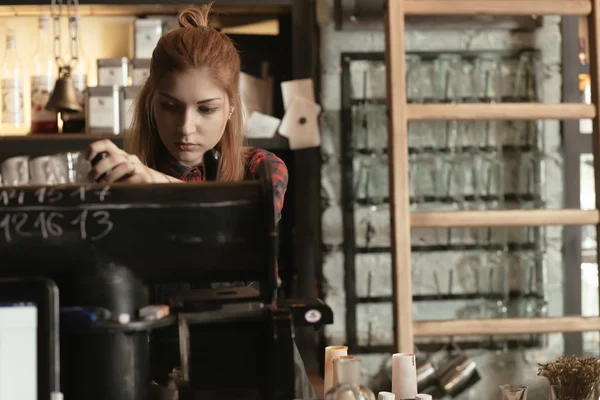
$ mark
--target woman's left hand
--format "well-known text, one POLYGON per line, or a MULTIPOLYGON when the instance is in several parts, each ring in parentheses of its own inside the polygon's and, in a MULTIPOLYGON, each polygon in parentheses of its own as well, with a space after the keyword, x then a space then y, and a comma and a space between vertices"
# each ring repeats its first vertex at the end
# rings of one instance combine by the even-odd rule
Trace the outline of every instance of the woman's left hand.
POLYGON ((89 148, 88 153, 88 160, 93 160, 98 154, 105 153, 105 157, 101 159, 93 165, 89 175, 93 182, 112 183, 116 182, 139 183, 151 183, 156 182, 155 176, 157 172, 151 169, 142 163, 137 156, 129 154, 118 147, 114 143, 108 139, 103 139, 92 143, 89 148))

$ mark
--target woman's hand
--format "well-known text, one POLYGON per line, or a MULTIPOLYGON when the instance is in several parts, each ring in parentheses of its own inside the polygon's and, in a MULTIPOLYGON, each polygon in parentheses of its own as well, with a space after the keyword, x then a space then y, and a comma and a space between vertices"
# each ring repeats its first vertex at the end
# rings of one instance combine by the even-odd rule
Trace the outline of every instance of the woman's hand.
POLYGON ((137 183, 166 183, 170 182, 167 176, 144 165, 137 156, 129 154, 118 147, 108 139, 103 139, 92 143, 89 148, 87 159, 91 161, 101 153, 106 155, 93 165, 89 175, 93 182, 112 183, 118 182, 137 183))

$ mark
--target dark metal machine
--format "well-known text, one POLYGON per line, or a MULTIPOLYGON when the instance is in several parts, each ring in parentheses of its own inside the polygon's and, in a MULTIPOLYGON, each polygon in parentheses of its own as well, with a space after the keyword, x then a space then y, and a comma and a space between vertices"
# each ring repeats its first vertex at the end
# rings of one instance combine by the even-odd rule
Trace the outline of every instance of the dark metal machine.
POLYGON ((0 188, 0 277, 44 276, 53 280, 59 287, 61 312, 60 337, 60 374, 62 391, 66 399, 107 400, 146 400, 160 394, 150 382, 159 380, 174 368, 180 368, 179 398, 289 400, 294 398, 295 384, 293 330, 298 325, 320 326, 332 322, 332 311, 319 300, 277 300, 278 307, 273 307, 277 285, 275 274, 277 232, 274 223, 272 186, 268 165, 263 165, 261 180, 232 183, 208 182, 200 184, 102 185, 0 188), (153 302, 156 286, 190 284, 187 291, 178 290, 169 298, 171 312, 169 317, 148 320, 140 317, 139 311, 153 302), (213 282, 238 282, 254 282, 249 286, 215 286, 213 282))

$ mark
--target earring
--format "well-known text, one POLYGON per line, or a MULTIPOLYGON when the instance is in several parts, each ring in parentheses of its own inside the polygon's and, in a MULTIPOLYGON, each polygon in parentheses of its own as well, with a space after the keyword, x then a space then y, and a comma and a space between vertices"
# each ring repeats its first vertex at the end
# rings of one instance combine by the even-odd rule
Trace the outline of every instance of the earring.
POLYGON ((232 108, 229 114, 228 119, 229 120, 230 120, 233 113, 235 109, 236 108, 232 108))

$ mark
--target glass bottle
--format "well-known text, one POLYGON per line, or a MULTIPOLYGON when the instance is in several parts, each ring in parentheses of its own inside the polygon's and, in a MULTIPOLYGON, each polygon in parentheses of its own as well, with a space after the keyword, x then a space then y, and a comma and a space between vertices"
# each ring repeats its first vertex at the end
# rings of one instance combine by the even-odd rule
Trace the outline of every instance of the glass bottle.
POLYGON ((56 67, 55 58, 52 51, 53 47, 51 40, 49 28, 49 15, 41 15, 39 18, 39 42, 33 60, 33 69, 31 77, 31 133, 58 133, 58 124, 57 113, 45 109, 56 81, 56 67))
POLYGON ((477 56, 475 60, 474 73, 474 83, 475 95, 480 101, 487 102, 500 102, 503 90, 502 91, 501 58, 499 55, 491 53, 484 53, 477 56))
POLYGON ((434 80, 433 84, 434 88, 434 99, 440 102, 456 102, 460 100, 461 96, 461 89, 463 88, 462 75, 462 59, 461 55, 449 53, 447 54, 440 54, 438 58, 434 60, 433 67, 434 80))
POLYGON ((2 111, 0 118, 1 126, 0 133, 5 135, 16 134, 23 134, 24 122, 24 85, 23 68, 17 53, 16 44, 16 35, 14 29, 8 28, 6 38, 6 51, 0 67, 0 88, 2 111))
POLYGON ((527 386, 516 386, 505 384, 500 387, 502 394, 502 400, 527 400, 528 388, 527 386))
MULTIPOLYGON (((76 32, 77 42, 77 51, 78 61, 71 71, 71 77, 75 85, 78 101, 82 108, 86 107, 84 95, 88 85, 88 77, 89 65, 88 60, 83 51, 79 17, 74 16, 69 19, 70 28, 76 32)), ((63 123, 62 133, 85 133, 85 109, 79 113, 61 113, 61 119, 63 123)))
POLYGON ((325 400, 375 400, 375 395, 370 389, 360 384, 360 361, 352 356, 343 356, 334 360, 334 371, 336 378, 336 385, 325 394, 325 400))

